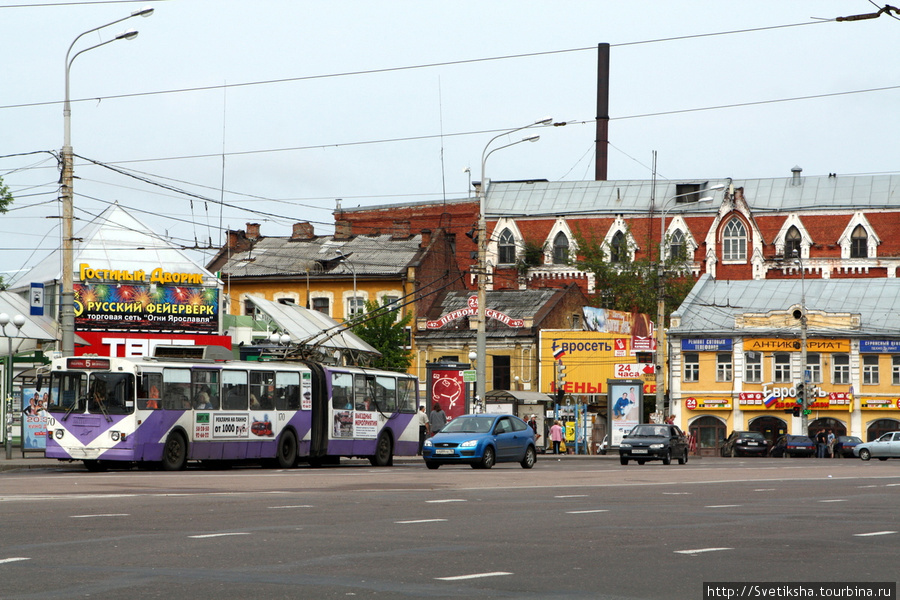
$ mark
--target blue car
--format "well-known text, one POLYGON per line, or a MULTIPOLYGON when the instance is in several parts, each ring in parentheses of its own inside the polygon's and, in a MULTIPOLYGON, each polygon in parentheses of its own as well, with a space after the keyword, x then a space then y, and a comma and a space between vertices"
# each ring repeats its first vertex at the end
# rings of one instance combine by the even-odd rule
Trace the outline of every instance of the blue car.
POLYGON ((423 455, 426 466, 430 469, 436 469, 445 464, 469 464, 474 468, 490 469, 496 462, 519 462, 523 468, 529 469, 533 467, 536 461, 536 453, 533 430, 524 420, 512 415, 479 414, 477 415, 463 415, 452 420, 438 433, 424 442, 423 455))

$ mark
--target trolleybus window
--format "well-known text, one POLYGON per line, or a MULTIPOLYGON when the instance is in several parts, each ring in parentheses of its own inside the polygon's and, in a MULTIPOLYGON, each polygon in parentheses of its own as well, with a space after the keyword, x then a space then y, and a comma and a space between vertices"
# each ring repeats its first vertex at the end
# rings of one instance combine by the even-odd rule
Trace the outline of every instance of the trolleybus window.
POLYGON ((376 403, 379 409, 384 412, 393 412, 397 410, 397 397, 396 390, 397 380, 393 377, 384 377, 380 376, 375 378, 374 387, 376 403))
POLYGON ((194 369, 192 373, 191 390, 193 407, 198 410, 210 410, 219 408, 219 372, 214 370, 206 370, 194 369))
POLYGON ((144 373, 138 377, 138 409, 157 409, 161 408, 160 404, 161 398, 161 391, 163 388, 162 377, 162 373, 144 373))
POLYGON ((353 375, 345 373, 334 373, 332 379, 332 406, 336 409, 353 409, 353 375))
POLYGON ((252 371, 250 375, 251 408, 257 408, 263 410, 270 410, 274 409, 274 372, 264 371, 252 371), (257 400, 257 406, 253 406, 253 400, 254 396, 257 400))
POLYGON ((99 414, 127 414, 133 412, 134 406, 134 382, 132 374, 120 373, 99 372, 91 374, 90 394, 88 405, 89 412, 99 414))
POLYGON ((167 368, 163 370, 163 383, 162 408, 169 410, 183 410, 191 408, 190 399, 190 384, 191 378, 189 369, 173 369, 167 368))
POLYGON ((71 409, 76 410, 85 410, 83 401, 87 394, 87 375, 82 373, 52 372, 51 377, 48 402, 48 410, 58 410, 67 411, 71 409), (81 406, 76 408, 76 403, 81 406))
POLYGON ((225 410, 248 410, 248 380, 246 371, 237 371, 225 370, 222 374, 222 408, 225 410))
POLYGON ((401 412, 414 412, 417 410, 416 405, 417 380, 413 378, 400 378, 398 381, 398 405, 397 409, 401 412))
POLYGON ((296 410, 300 408, 300 374, 295 372, 285 373, 280 372, 275 374, 275 407, 279 410, 296 410))
POLYGON ((368 411, 375 410, 374 377, 358 374, 355 377, 355 384, 354 388, 355 402, 356 409, 368 411))

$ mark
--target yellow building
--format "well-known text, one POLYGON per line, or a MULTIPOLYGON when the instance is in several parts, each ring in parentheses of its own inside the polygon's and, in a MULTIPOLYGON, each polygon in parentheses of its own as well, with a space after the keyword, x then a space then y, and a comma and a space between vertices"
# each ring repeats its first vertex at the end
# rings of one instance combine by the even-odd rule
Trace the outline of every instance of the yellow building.
POLYGON ((761 431, 770 442, 785 434, 814 436, 820 429, 831 429, 835 435, 852 435, 868 440, 900 426, 900 279, 831 280, 717 281, 704 275, 672 318, 669 334, 669 381, 675 422, 696 437, 701 453, 715 454, 730 430, 761 431), (802 383, 805 404, 798 403, 802 383))

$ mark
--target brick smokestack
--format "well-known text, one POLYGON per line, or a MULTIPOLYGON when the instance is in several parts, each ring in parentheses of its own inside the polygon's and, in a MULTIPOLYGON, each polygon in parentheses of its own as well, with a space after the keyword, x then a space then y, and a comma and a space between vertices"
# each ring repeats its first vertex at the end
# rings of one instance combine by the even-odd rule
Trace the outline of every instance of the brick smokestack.
POLYGON ((314 236, 314 227, 308 222, 298 222, 293 225, 291 239, 294 240, 311 240, 314 236))
POLYGON ((407 219, 403 221, 394 221, 393 223, 392 236, 391 234, 392 239, 404 239, 409 238, 410 234, 410 223, 407 219))
POLYGON ((432 237, 432 231, 429 229, 423 229, 421 232, 421 237, 420 248, 426 248, 430 245, 432 237))
POLYGON ((256 240, 259 238, 260 230, 260 224, 256 223, 246 223, 246 237, 252 240, 256 240))
POLYGON ((344 220, 335 220, 335 228, 334 239, 349 239, 351 236, 352 227, 350 221, 344 220))

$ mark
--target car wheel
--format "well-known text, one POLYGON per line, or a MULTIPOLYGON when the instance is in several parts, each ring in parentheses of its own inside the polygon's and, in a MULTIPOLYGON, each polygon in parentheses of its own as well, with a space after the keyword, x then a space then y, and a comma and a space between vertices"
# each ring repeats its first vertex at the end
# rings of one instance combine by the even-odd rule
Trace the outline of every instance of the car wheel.
POLYGON ((495 452, 492 446, 487 446, 484 451, 481 462, 479 463, 479 467, 485 469, 491 469, 495 462, 495 452))
POLYGON ((871 458, 871 454, 869 450, 864 448, 859 451, 859 456, 861 460, 865 461, 869 461, 871 458))
POLYGON ((624 456, 620 456, 620 464, 623 465, 628 465, 629 463, 629 459, 624 456))
POLYGON ((636 460, 636 461, 638 465, 643 465, 645 464, 645 460, 641 459, 636 460))
POLYGON ((186 467, 187 459, 187 447, 184 438, 179 433, 171 433, 167 439, 163 448, 162 469, 166 471, 177 471, 182 470, 186 467))
POLYGON ((435 470, 439 468, 441 464, 433 461, 425 461, 425 464, 427 468, 431 470, 435 470))
POLYGON ((525 455, 520 463, 523 468, 527 469, 531 469, 534 465, 536 461, 536 453, 533 447, 529 446, 526 450, 525 455))
POLYGON ((683 465, 687 463, 688 461, 688 453, 687 449, 684 449, 682 456, 678 458, 678 461, 679 465, 683 465))
POLYGON ((663 465, 670 465, 671 463, 671 450, 667 449, 665 454, 662 460, 663 465))

